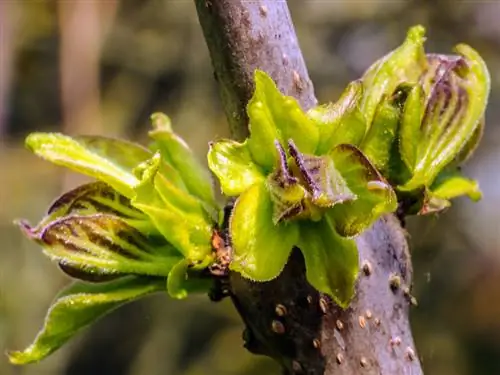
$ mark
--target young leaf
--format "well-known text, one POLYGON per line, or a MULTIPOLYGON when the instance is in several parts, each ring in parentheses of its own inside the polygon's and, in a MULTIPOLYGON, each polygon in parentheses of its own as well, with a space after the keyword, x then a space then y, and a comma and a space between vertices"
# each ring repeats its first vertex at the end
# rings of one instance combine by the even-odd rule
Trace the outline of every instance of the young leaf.
POLYGON ((136 195, 131 202, 133 206, 145 213, 150 219, 158 230, 165 238, 169 242, 191 261, 201 261, 211 254, 211 248, 210 244, 212 231, 212 224, 207 214, 199 201, 185 192, 176 188, 162 172, 161 164, 163 163, 158 154, 154 156, 147 167, 142 170, 141 182, 135 188, 136 195))
POLYGON ((253 159, 267 171, 273 170, 277 157, 273 141, 277 139, 283 143, 292 138, 296 141, 299 148, 304 152, 313 153, 317 147, 319 135, 317 128, 310 118, 304 113, 294 98, 285 96, 280 92, 271 78, 262 71, 256 70, 255 75, 256 90, 247 107, 250 123, 250 136, 248 142, 248 146, 253 159))
POLYGON ((366 132, 367 126, 363 113, 360 110, 360 103, 363 96, 363 86, 360 80, 350 83, 336 103, 318 106, 308 111, 308 115, 316 124, 319 130, 319 140, 315 155, 323 155, 339 144, 352 144, 356 146, 360 144, 366 132))
POLYGON ((190 272, 190 263, 185 259, 183 259, 173 267, 167 278, 167 290, 170 296, 171 297, 177 299, 184 299, 191 293, 207 293, 213 285, 213 279, 209 278, 203 278, 194 271, 190 272))
POLYGON ((430 194, 435 197, 448 200, 464 195, 467 195, 471 200, 476 201, 480 200, 482 196, 477 181, 463 177, 458 169, 448 169, 440 173, 433 184, 430 189, 430 194))
POLYGON ((275 140, 275 145, 279 155, 280 162, 273 173, 268 176, 267 180, 267 184, 273 205, 273 223, 277 224, 285 220, 305 216, 313 216, 312 207, 308 205, 306 199, 308 194, 304 187, 299 184, 299 179, 291 175, 287 160, 287 156, 283 148, 279 142, 275 140))
POLYGON ((216 206, 212 185, 211 177, 206 168, 202 166, 184 140, 174 133, 171 127, 170 120, 166 115, 160 113, 156 113, 151 116, 154 128, 149 134, 155 141, 163 159, 176 169, 190 193, 197 197, 212 207, 216 206))
POLYGON ((341 308, 346 308, 351 300, 354 293, 354 287, 358 272, 358 253, 356 245, 353 240, 340 237, 335 231, 334 226, 326 216, 321 221, 317 222, 308 221, 301 223, 300 230, 300 240, 298 245, 304 255, 306 267, 306 273, 307 279, 311 285, 321 292, 329 295, 341 308))
POLYGON ((349 201, 356 200, 356 195, 350 190, 346 181, 336 168, 332 159, 328 156, 316 156, 303 154, 299 152, 293 141, 289 140, 289 152, 293 159, 307 188, 311 195, 311 200, 313 204, 321 207, 333 207, 334 205, 349 201))
POLYGON ((425 29, 421 26, 416 26, 409 29, 406 39, 402 45, 372 65, 362 77, 365 92, 361 108, 365 116, 367 123, 371 124, 378 104, 384 95, 392 95, 397 86, 402 82, 413 83, 417 82, 419 78, 426 66, 425 52, 423 46, 425 39, 425 29))
POLYGON ((298 238, 298 228, 296 222, 287 222, 274 225, 273 220, 273 205, 266 184, 262 182, 254 185, 242 194, 237 200, 230 219, 230 227, 234 256, 230 265, 231 269, 254 281, 268 281, 278 276, 286 264, 290 253, 298 238))
POLYGON ((121 140, 101 137, 82 136, 73 138, 57 133, 32 133, 26 138, 26 146, 39 156, 58 165, 67 167, 100 180, 108 184, 125 196, 130 198, 133 193, 133 187, 139 182, 132 172, 137 165, 151 157, 150 152, 136 144, 121 140))
POLYGON ((429 55, 429 70, 422 76, 421 81, 427 96, 426 106, 420 129, 421 133, 417 150, 417 156, 412 179, 400 189, 410 191, 422 186, 428 187, 445 166, 461 155, 465 147, 471 147, 467 144, 471 138, 478 137, 476 130, 480 125, 484 112, 490 88, 489 74, 483 60, 478 54, 469 47, 462 45, 456 48, 462 56, 429 55))
POLYGON ((95 284, 75 283, 60 294, 52 304, 45 319, 44 325, 32 344, 22 351, 15 351, 7 353, 11 363, 19 365, 37 362, 45 358, 59 348, 78 333, 82 329, 121 305, 144 296, 164 289, 164 279, 158 279, 131 277, 102 284, 95 284))
POLYGON ((389 163, 391 156, 392 147, 395 140, 400 120, 401 112, 397 105, 392 97, 383 97, 376 110, 372 124, 368 132, 362 142, 360 149, 370 161, 378 170, 381 174, 389 175, 389 163))
POLYGON ((413 171, 415 167, 417 155, 417 148, 420 141, 420 127, 422 119, 423 109, 423 96, 422 87, 418 84, 412 87, 403 106, 403 112, 401 116, 401 121, 399 133, 399 150, 401 157, 407 168, 411 171, 413 171))
POLYGON ((208 154, 208 164, 210 169, 217 177, 221 185, 222 192, 227 196, 238 196, 254 184, 262 181, 264 177, 259 167, 253 161, 246 142, 242 144, 231 140, 220 140, 210 144, 210 148, 208 154))
POLYGON ((356 235, 371 226, 382 214, 393 212, 397 209, 397 199, 394 191, 391 186, 379 173, 359 149, 351 145, 339 145, 329 154, 341 175, 346 181, 348 186, 357 197, 355 201, 349 201, 342 204, 335 205, 332 209, 328 210, 328 214, 335 222, 336 230, 340 235, 348 237, 356 235))
POLYGON ((166 242, 156 244, 118 217, 107 214, 95 214, 87 216, 80 216, 76 215, 64 217, 48 224, 38 233, 32 233, 30 237, 41 245, 47 255, 61 264, 64 270, 68 267, 71 276, 76 276, 70 271, 76 269, 92 278, 108 275, 137 274, 142 275, 167 276, 170 270, 181 258, 180 254, 166 242))

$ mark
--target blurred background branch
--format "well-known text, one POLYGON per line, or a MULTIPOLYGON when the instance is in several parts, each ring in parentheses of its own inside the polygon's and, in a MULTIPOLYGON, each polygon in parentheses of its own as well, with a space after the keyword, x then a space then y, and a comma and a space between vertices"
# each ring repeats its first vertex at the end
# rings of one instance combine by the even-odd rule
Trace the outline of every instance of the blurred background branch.
MULTIPOLYGON (((63 1, 68 8, 82 6, 91 8, 76 16, 80 25, 73 38, 64 42, 63 26, 70 22, 63 15, 60 2, 54 0, 40 1, 0 0, 0 168, 1 174, 0 199, 0 350, 23 347, 33 337, 53 296, 67 281, 34 244, 24 239, 12 224, 12 219, 22 217, 36 221, 43 215, 45 207, 61 190, 62 171, 36 158, 23 148, 22 139, 31 131, 95 132, 144 140, 150 112, 159 110, 168 113, 176 130, 193 146, 200 159, 204 158, 209 140, 228 135, 207 52, 192 0, 63 1), (77 118, 86 112, 86 94, 75 86, 67 91, 76 103, 70 121, 63 104, 63 49, 71 47, 76 55, 83 52, 86 38, 92 38, 93 56, 84 56, 73 64, 89 61, 95 66, 67 67, 69 75, 83 77, 88 70, 94 78, 92 93, 98 121, 91 124, 77 118)), ((417 218, 408 224, 414 265, 415 289, 420 306, 412 311, 412 323, 417 347, 427 374, 452 375, 488 375, 500 373, 500 233, 498 229, 500 200, 500 127, 499 82, 500 73, 500 3, 445 0, 381 0, 353 1, 289 0, 300 43, 319 102, 334 101, 348 82, 359 77, 369 64, 399 44, 410 24, 421 23, 428 29, 429 50, 447 52, 458 42, 465 42, 475 47, 487 61, 493 80, 485 136, 477 153, 465 167, 468 174, 478 179, 484 193, 484 200, 477 204, 461 201, 439 219, 417 218)), ((106 350, 130 358, 127 366, 110 369, 108 374, 197 375, 214 373, 226 375, 279 374, 273 362, 248 354, 242 347, 240 322, 229 303, 212 304, 202 297, 179 302, 157 295, 111 315, 70 345, 39 365, 16 369, 0 358, 0 374, 39 375, 79 374, 76 368, 98 373, 84 358, 99 358, 92 350, 106 350)))

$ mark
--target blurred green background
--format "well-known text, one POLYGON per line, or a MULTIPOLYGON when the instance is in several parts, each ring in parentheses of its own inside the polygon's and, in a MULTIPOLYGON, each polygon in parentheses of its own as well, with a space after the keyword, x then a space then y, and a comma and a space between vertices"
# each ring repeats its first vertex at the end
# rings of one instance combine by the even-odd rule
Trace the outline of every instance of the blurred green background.
MULTIPOLYGON (((203 159, 209 139, 229 135, 222 113, 208 55, 191 0, 0 0, 0 239, 0 350, 23 348, 33 338, 54 295, 69 280, 11 224, 16 217, 37 221, 53 198, 65 189, 81 182, 81 178, 39 160, 23 148, 23 138, 33 130, 123 136, 138 140, 146 139, 149 113, 160 110, 170 114, 175 128, 203 159)), ((478 205, 462 199, 438 218, 414 218, 408 223, 415 270, 415 292, 420 305, 411 314, 416 344, 427 375, 500 375, 500 146, 499 107, 500 61, 500 1, 426 0, 417 1, 401 0, 295 0, 289 2, 303 52, 320 101, 334 101, 348 82, 360 76, 370 63, 401 43, 408 27, 419 22, 428 28, 428 50, 448 53, 457 42, 467 42, 477 49, 488 63, 492 77, 492 91, 484 137, 478 152, 465 168, 469 175, 479 180, 485 196, 478 205)), ((249 355, 242 347, 242 325, 229 302, 211 303, 203 296, 175 302, 159 294, 115 311, 44 362, 26 367, 12 367, 0 356, 0 374, 15 375, 138 375, 198 375, 209 374, 232 375, 279 374, 278 368, 269 360, 249 355)))

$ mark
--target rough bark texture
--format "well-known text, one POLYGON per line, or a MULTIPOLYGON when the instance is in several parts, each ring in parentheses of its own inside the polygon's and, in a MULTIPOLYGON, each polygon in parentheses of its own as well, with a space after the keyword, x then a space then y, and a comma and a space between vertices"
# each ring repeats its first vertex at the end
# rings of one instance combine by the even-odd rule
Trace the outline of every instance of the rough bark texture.
MULTIPOLYGON (((285 269, 277 279, 266 283, 253 283, 233 273, 228 278, 229 293, 247 328, 244 335, 245 345, 252 352, 273 357, 283 365, 285 374, 378 374, 389 375, 408 374, 417 375, 422 373, 412 338, 408 315, 412 299, 410 292, 412 269, 405 233, 397 219, 391 215, 383 218, 357 239, 360 262, 360 273, 356 288, 356 295, 349 308, 344 311, 306 282, 303 258, 299 250, 295 248, 285 269)), ((211 0, 195 0, 200 21, 210 52, 225 109, 235 138, 241 138, 247 134, 246 104, 253 93, 253 71, 258 68, 270 74, 284 94, 295 96, 305 110, 316 104, 312 83, 309 78, 285 1, 211 0)))

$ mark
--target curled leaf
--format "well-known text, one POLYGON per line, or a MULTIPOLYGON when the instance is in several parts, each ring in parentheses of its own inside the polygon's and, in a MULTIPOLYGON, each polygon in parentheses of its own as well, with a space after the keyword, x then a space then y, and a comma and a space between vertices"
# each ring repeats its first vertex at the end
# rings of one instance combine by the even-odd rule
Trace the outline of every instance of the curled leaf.
POLYGON ((150 278, 127 277, 123 279, 101 284, 95 284, 75 283, 60 294, 52 304, 47 314, 43 327, 36 337, 32 344, 22 351, 13 351, 8 353, 9 359, 11 363, 19 365, 37 362, 45 358, 59 348, 78 333, 82 329, 121 305, 149 294, 164 289, 164 281, 150 278))
POLYGON ((349 201, 355 200, 356 196, 350 189, 345 179, 337 169, 333 160, 328 156, 316 156, 303 154, 298 150, 293 141, 289 140, 289 152, 296 164, 307 189, 310 193, 312 203, 320 207, 333 207, 334 205, 349 201))
POLYGON ((236 196, 240 194, 257 182, 262 181, 264 177, 258 166, 254 163, 246 142, 242 144, 231 140, 220 140, 211 144, 208 154, 208 161, 209 167, 217 177, 221 185, 222 192, 228 196, 236 196))
POLYGON ((476 52, 469 47, 462 45, 456 48, 462 56, 434 55, 429 55, 429 68, 420 79, 424 91, 427 95, 424 114, 420 127, 420 132, 415 165, 413 169, 413 178, 401 188, 408 191, 423 186, 429 186, 444 167, 457 158, 462 158, 461 154, 465 148, 473 148, 480 136, 480 130, 476 131, 481 122, 485 109, 490 87, 489 74, 483 60, 476 52), (470 138, 472 143, 468 144, 470 138))
POLYGON ((171 244, 190 260, 195 261, 201 261, 211 254, 210 244, 212 229, 212 222, 200 201, 177 187, 168 177, 168 172, 164 172, 163 160, 156 154, 142 171, 141 182, 135 188, 136 194, 131 201, 132 205, 146 214, 157 229, 165 238, 171 244))
POLYGON ((278 152, 280 161, 275 170, 267 179, 267 184, 273 204, 273 222, 277 224, 283 221, 303 216, 311 216, 312 212, 307 212, 308 206, 306 199, 307 191, 299 184, 299 180, 295 177, 291 175, 285 151, 279 142, 275 140, 275 145, 278 152))
POLYGON ((407 36, 402 45, 372 65, 364 75, 362 79, 365 92, 361 108, 369 125, 372 122, 377 106, 384 95, 392 95, 397 86, 402 83, 413 83, 417 82, 426 66, 425 52, 423 46, 425 39, 425 29, 421 26, 414 26, 408 30, 407 36))
POLYGON ((298 228, 296 222, 286 222, 275 225, 273 221, 273 205, 266 184, 262 182, 251 187, 240 196, 236 202, 230 220, 230 231, 233 248, 233 259, 230 265, 231 269, 254 281, 266 281, 276 278, 285 266, 292 248, 296 244, 298 237, 298 228))
POLYGON ((151 116, 154 128, 149 134, 156 142, 156 145, 165 161, 176 169, 190 193, 197 197, 209 205, 215 207, 215 200, 213 192, 211 177, 207 170, 197 159, 187 144, 176 134, 172 130, 169 118, 165 115, 161 113, 156 113, 151 116))
POLYGON ((366 121, 364 116, 360 109, 360 104, 363 97, 363 83, 359 80, 350 83, 336 103, 318 106, 308 111, 308 115, 316 124, 319 130, 319 140, 315 155, 321 155, 326 153, 339 144, 348 144, 359 145, 364 137, 367 127, 366 121))
POLYGON ((305 152, 313 153, 317 147, 319 135, 317 128, 310 118, 304 113, 294 98, 285 96, 280 92, 271 78, 264 71, 255 70, 255 92, 247 107, 250 124, 250 136, 248 140, 248 146, 253 160, 267 171, 272 171, 277 160, 274 142, 278 138, 282 143, 293 137, 299 148, 305 152))
POLYGON ((63 270, 68 272, 71 276, 79 276, 86 281, 103 276, 110 275, 137 274, 142 275, 167 276, 171 268, 180 258, 180 254, 167 243, 163 241, 154 240, 147 237, 118 217, 107 214, 95 214, 86 216, 80 216, 76 215, 64 217, 48 224, 38 233, 32 233, 31 238, 40 244, 48 256, 61 264, 63 270))
POLYGON ((351 145, 338 145, 330 154, 330 155, 341 175, 346 181, 348 186, 357 197, 355 200, 336 205, 326 213, 334 220, 336 230, 340 235, 350 237, 358 234, 373 224, 382 214, 394 212, 397 207, 397 199, 394 191, 391 186, 380 174, 360 150, 351 145))

